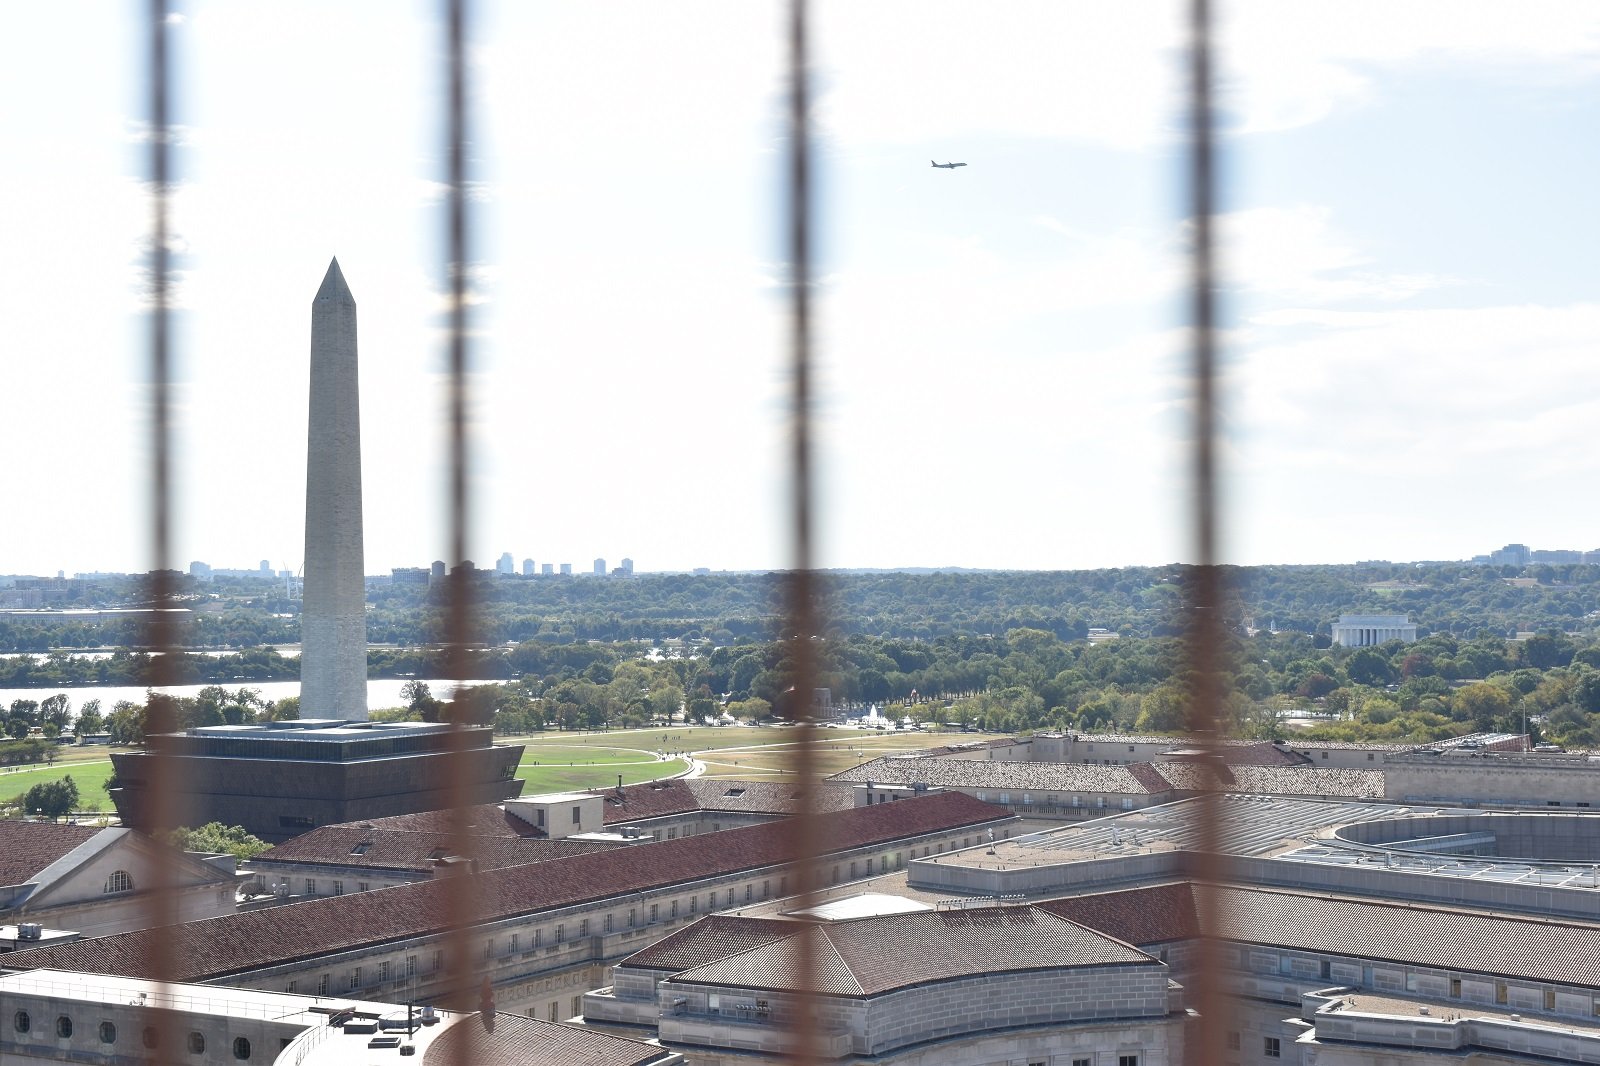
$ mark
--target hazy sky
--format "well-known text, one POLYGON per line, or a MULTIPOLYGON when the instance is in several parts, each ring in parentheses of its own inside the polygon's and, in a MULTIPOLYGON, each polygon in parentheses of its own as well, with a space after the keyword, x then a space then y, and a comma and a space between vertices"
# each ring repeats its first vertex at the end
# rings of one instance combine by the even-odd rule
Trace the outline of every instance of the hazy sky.
MULTIPOLYGON (((1541 547, 1600 547, 1600 210, 1600 5, 1581 2, 1223 2, 1228 557, 1247 563, 1467 557, 1515 539, 1541 547)), ((819 156, 822 176, 821 417, 824 565, 1074 568, 1163 562, 1186 556, 1180 3, 849 0, 817 5, 819 156)), ((482 4, 473 47, 477 247, 474 557, 561 562, 632 556, 641 570, 784 566, 780 12, 756 0, 592 2, 482 4)), ((359 302, 368 572, 442 558, 439 32, 433 5, 226 0, 174 8, 180 73, 179 566, 301 565, 310 300, 335 254, 359 302)), ((0 212, 3 433, 12 455, 0 508, 0 573, 143 569, 147 559, 140 253, 143 104, 136 5, 57 1, 13 10, 0 44, 7 210, 0 212)))

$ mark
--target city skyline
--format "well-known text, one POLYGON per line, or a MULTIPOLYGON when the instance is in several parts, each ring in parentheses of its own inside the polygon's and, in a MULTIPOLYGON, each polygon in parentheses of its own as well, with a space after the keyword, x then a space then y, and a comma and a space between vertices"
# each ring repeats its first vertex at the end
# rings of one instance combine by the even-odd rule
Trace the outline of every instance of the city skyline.
MULTIPOLYGON (((1582 550, 1600 504, 1576 489, 1600 473, 1587 437, 1600 403, 1584 377, 1600 333, 1589 192, 1600 148, 1580 133, 1600 118, 1600 14, 1585 4, 1542 2, 1508 13, 1495 4, 1228 4, 1222 15, 1226 559, 1247 563, 1460 557, 1525 536, 1582 550)), ((950 4, 818 5, 816 74, 822 199, 818 421, 822 496, 819 566, 1085 569, 1187 558, 1183 393, 1180 8, 950 4), (929 170, 928 157, 969 162, 957 171, 929 170)), ((661 570, 786 568, 783 349, 778 227, 781 62, 775 5, 688 3, 660 8, 485 4, 476 28, 474 505, 470 555, 485 564, 518 539, 583 568, 608 529, 629 528, 629 549, 661 570)), ((371 570, 445 557, 439 374, 443 353, 437 27, 422 6, 191 3, 174 12, 179 79, 176 213, 178 536, 170 566, 212 556, 300 567, 305 296, 334 254, 361 283, 371 570)), ((134 10, 85 20, 67 3, 30 9, 0 50, 0 82, 19 108, 8 154, 19 204, 0 233, 12 253, 0 268, 11 349, 12 439, 48 444, 51 466, 7 486, 7 569, 37 573, 146 569, 140 256, 145 218, 138 174, 144 133, 134 10), (71 61, 28 42, 72 39, 71 61)))

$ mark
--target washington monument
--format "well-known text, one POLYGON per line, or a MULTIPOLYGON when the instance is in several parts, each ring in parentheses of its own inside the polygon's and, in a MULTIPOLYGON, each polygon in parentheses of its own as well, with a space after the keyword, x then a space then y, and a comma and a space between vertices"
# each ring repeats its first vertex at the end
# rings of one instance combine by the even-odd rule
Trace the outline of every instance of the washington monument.
POLYGON ((301 717, 307 719, 367 719, 365 602, 356 305, 336 259, 332 261, 313 302, 312 311, 303 604, 301 618, 301 717))

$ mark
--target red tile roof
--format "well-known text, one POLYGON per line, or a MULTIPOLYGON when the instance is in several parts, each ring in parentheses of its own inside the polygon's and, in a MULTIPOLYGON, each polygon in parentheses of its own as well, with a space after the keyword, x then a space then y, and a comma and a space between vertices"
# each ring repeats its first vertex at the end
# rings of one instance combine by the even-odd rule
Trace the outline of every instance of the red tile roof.
POLYGON ((0 887, 30 883, 38 873, 97 834, 101 829, 75 825, 0 819, 0 887))
POLYGON ((1041 902, 1038 906, 1064 918, 1131 944, 1144 945, 1182 940, 1196 936, 1198 928, 1191 885, 1187 881, 1118 891, 1091 894, 1041 902))
MULTIPOLYGON (((418 872, 432 872, 437 858, 457 853, 455 838, 449 832, 416 832, 334 825, 314 829, 265 851, 252 862, 288 863, 418 872)), ((619 843, 554 840, 493 835, 472 838, 470 854, 482 870, 537 862, 623 846, 619 843)))
MULTIPOLYGON (((444 931, 452 911, 447 896, 464 890, 454 877, 380 890, 232 914, 161 931, 139 931, 6 955, 8 969, 56 968, 151 978, 152 939, 157 935, 173 940, 169 955, 180 960, 179 972, 160 976, 179 981, 206 981, 365 946, 403 941, 444 931)), ((482 921, 495 921, 661 887, 785 863, 794 857, 794 836, 782 821, 483 872, 469 882, 482 921)), ((830 851, 841 851, 1009 819, 1009 812, 957 792, 818 815, 818 831, 830 851)))

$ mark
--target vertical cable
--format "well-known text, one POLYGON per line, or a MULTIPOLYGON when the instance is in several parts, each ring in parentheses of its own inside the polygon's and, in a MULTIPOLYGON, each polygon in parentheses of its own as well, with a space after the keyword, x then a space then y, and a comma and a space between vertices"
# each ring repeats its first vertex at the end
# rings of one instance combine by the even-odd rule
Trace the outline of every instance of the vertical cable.
MULTIPOLYGON (((156 688, 173 683, 174 625, 171 609, 177 591, 171 565, 172 506, 170 268, 169 215, 171 187, 170 119, 171 71, 166 0, 150 0, 146 7, 149 149, 146 162, 150 205, 148 383, 150 399, 150 587, 143 642, 151 652, 149 685, 156 688)), ((177 784, 158 734, 177 727, 165 714, 146 715, 147 758, 152 759, 142 827, 156 839, 177 826, 177 784)), ((151 928, 176 926, 179 917, 175 863, 166 861, 163 847, 154 848, 150 875, 143 889, 143 922, 151 928)), ((155 936, 146 966, 151 978, 163 983, 174 975, 176 960, 171 936, 155 936)), ((156 1021, 159 1043, 170 1048, 179 1033, 174 1023, 156 1021)), ((158 999, 167 991, 158 987, 158 999)))
MULTIPOLYGON (((474 638, 472 572, 466 570, 469 502, 467 439, 467 321, 468 225, 466 203, 467 100, 465 60, 466 0, 446 0, 447 66, 447 272, 449 291, 448 393, 447 404, 449 462, 450 560, 455 566, 447 582, 446 675, 454 684, 447 764, 452 852, 469 860, 449 882, 447 901, 446 967, 447 1005, 467 1010, 473 990, 472 931, 478 916, 477 882, 467 810, 472 801, 470 740, 466 718, 470 704, 461 695, 469 668, 469 650, 474 638)), ((455 1066, 468 1066, 470 1040, 456 1042, 455 1066)), ((488 988, 481 997, 486 1028, 493 1025, 488 988)))
MULTIPOLYGON (((815 638, 819 635, 814 577, 812 444, 811 439, 811 265, 812 194, 809 117, 807 0, 790 0, 787 23, 788 63, 787 255, 789 262, 791 391, 790 432, 792 569, 787 586, 787 625, 793 674, 792 715, 801 723, 792 766, 801 796, 800 809, 789 822, 791 859, 802 908, 811 906, 819 884, 821 844, 817 830, 817 788, 816 729, 811 708, 817 674, 815 638)), ((802 935, 797 941, 795 1008, 789 1020, 794 1058, 802 1066, 820 1062, 818 1002, 815 994, 817 962, 813 939, 802 935)))
POLYGON ((1217 773, 1203 775, 1206 784, 1192 804, 1198 823, 1187 865, 1199 926, 1193 962, 1191 998, 1200 1013, 1197 1025, 1185 1038, 1185 1062, 1198 1066, 1225 1061, 1225 1034, 1231 1027, 1232 1002, 1226 987, 1219 939, 1217 886, 1226 874, 1222 848, 1221 758, 1226 688, 1222 580, 1218 560, 1217 478, 1215 456, 1216 416, 1215 376, 1216 326, 1214 231, 1216 176, 1212 99, 1211 0, 1191 0, 1190 25, 1188 182, 1192 231, 1191 298, 1193 422, 1191 443, 1194 555, 1188 625, 1184 627, 1188 690, 1188 728, 1202 755, 1202 766, 1217 773))

